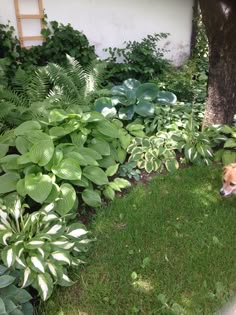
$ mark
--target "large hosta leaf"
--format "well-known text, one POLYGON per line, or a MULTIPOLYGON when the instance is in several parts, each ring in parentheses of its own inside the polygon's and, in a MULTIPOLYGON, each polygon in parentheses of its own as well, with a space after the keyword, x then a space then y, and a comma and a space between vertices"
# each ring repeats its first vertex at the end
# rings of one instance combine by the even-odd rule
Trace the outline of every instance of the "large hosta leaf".
POLYGON ((62 160, 58 163, 58 164, 52 167, 52 172, 57 176, 63 179, 70 180, 74 180, 81 179, 81 170, 80 165, 78 161, 72 158, 66 158, 62 160))
POLYGON ((116 114, 116 110, 113 104, 112 103, 111 98, 107 97, 101 97, 95 101, 95 107, 96 111, 100 112, 104 117, 108 117, 110 118, 115 116, 116 114))
POLYGON ((62 216, 68 213, 73 207, 75 203, 76 199, 76 193, 72 185, 65 183, 67 184, 62 184, 60 188, 61 192, 61 194, 57 203, 56 202, 56 206, 55 210, 62 216))
POLYGON ((50 176, 41 174, 41 173, 36 174, 38 175, 32 174, 28 174, 25 178, 25 190, 28 195, 34 200, 39 203, 43 203, 46 200, 50 193, 52 188, 53 182, 52 184, 52 179, 50 176))
POLYGON ((172 104, 172 105, 176 103, 177 99, 176 95, 174 93, 167 91, 162 91, 158 92, 158 93, 156 101, 161 104, 168 105, 168 104, 172 104))
POLYGON ((17 127, 14 131, 14 132, 16 136, 23 135, 24 135, 30 131, 40 130, 41 128, 41 126, 39 122, 35 121, 27 121, 23 123, 17 127))
POLYGON ((100 155, 105 156, 109 156, 110 154, 110 147, 109 143, 104 140, 100 139, 98 139, 94 138, 89 145, 89 148, 92 149, 100 154, 100 155))
POLYGON ((4 157, 7 153, 9 148, 9 145, 5 144, 0 144, 0 158, 4 157))
POLYGON ((29 152, 29 154, 31 161, 41 166, 46 166, 44 165, 48 164, 52 157, 54 152, 54 146, 53 142, 50 138, 47 140, 39 141, 32 146, 29 152))
POLYGON ((9 192, 17 190, 16 189, 16 185, 17 183, 20 179, 20 177, 18 173, 13 173, 13 172, 11 173, 7 173, 1 176, 0 177, 0 194, 4 194, 9 192))
POLYGON ((124 81, 123 84, 125 86, 129 89, 133 89, 134 90, 140 86, 141 85, 140 81, 139 81, 135 79, 128 79, 124 81))
POLYGON ((94 183, 98 185, 103 185, 108 183, 108 179, 106 174, 105 173, 101 168, 94 166, 88 166, 83 169, 83 176, 84 176, 90 180, 94 183))
POLYGON ((145 100, 140 100, 135 109, 135 112, 139 114, 139 115, 144 117, 153 116, 155 111, 154 105, 151 103, 145 100))
POLYGON ((119 119, 124 120, 130 120, 132 119, 135 112, 135 107, 134 105, 132 106, 119 108, 121 109, 119 110, 118 115, 119 119))
POLYGON ((85 189, 82 193, 82 198, 84 202, 88 205, 92 207, 99 207, 101 204, 101 199, 100 195, 98 191, 91 190, 89 189, 85 189))
POLYGON ((152 101, 152 100, 156 99, 156 98, 158 94, 158 88, 156 84, 152 83, 143 83, 145 84, 141 84, 136 90, 136 95, 139 100, 143 99, 148 101, 152 101))
POLYGON ((97 123, 96 128, 101 134, 108 136, 112 138, 117 138, 119 137, 118 128, 113 124, 107 120, 103 120, 105 121, 99 122, 97 123))

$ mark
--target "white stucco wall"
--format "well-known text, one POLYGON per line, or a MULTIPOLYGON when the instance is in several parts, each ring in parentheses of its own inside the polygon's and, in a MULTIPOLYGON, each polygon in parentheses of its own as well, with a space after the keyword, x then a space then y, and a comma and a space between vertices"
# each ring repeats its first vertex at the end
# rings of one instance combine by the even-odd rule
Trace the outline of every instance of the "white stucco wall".
MULTIPOLYGON (((103 49, 109 47, 121 47, 124 41, 135 40, 140 40, 148 34, 163 32, 171 34, 168 39, 162 42, 161 46, 169 50, 167 58, 173 60, 175 64, 180 64, 189 56, 190 44, 193 0, 94 0, 43 0, 43 5, 49 20, 55 20, 64 24, 70 23, 75 28, 83 32, 88 38, 91 44, 95 45, 97 54, 101 57, 105 56, 103 49)), ((15 13, 13 0, 0 0, 0 23, 5 24, 9 19, 14 27, 16 27, 15 13)), ((33 14, 37 13, 36 0, 19 0, 21 13, 25 13, 33 14)), ((24 35, 39 35, 39 22, 30 20, 23 23, 23 31, 24 35)))

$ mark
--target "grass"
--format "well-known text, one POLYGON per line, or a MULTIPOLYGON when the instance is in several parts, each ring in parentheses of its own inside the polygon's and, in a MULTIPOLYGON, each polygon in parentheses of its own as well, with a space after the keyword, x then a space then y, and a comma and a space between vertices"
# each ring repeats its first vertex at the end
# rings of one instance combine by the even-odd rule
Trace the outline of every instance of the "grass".
POLYGON ((236 231, 235 227, 236 217, 236 196, 224 199, 219 196, 219 190, 221 183, 220 174, 221 168, 191 167, 172 174, 156 177, 146 185, 139 185, 124 197, 115 200, 110 206, 99 211, 91 226, 92 231, 97 238, 90 251, 87 265, 78 271, 79 282, 72 287, 57 290, 53 297, 46 303, 41 314, 54 315, 122 315, 143 314, 147 315, 156 314, 203 314, 207 315, 214 314, 230 297, 236 289, 236 231))

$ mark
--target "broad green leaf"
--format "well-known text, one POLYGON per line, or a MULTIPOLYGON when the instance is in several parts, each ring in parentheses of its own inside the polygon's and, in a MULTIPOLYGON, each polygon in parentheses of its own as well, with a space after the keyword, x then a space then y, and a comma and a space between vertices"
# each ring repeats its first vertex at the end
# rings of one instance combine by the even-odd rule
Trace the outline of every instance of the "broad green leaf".
POLYGON ((112 176, 116 174, 118 170, 119 164, 114 164, 116 165, 109 166, 105 172, 106 175, 108 176, 112 176))
POLYGON ((110 200, 114 200, 115 196, 115 191, 109 186, 107 186, 103 191, 104 196, 108 199, 110 200))
POLYGON ((132 120, 133 117, 135 112, 135 107, 134 105, 130 105, 132 106, 122 107, 120 108, 118 112, 118 115, 119 119, 124 120, 132 120))
POLYGON ((24 196, 28 193, 27 192, 25 188, 25 179, 21 179, 17 182, 16 186, 16 190, 19 195, 23 197, 26 197, 24 196))
POLYGON ((115 157, 110 155, 111 156, 106 156, 101 160, 98 161, 100 167, 105 168, 107 168, 112 165, 116 164, 116 162, 115 157))
POLYGON ((2 275, 7 271, 7 267, 3 265, 0 265, 0 275, 2 275))
POLYGON ((49 123, 60 122, 61 122, 67 118, 68 116, 66 112, 64 110, 60 109, 54 109, 50 111, 49 116, 49 123))
POLYGON ((85 189, 82 193, 82 198, 85 203, 90 206, 95 208, 101 206, 102 203, 100 195, 97 191, 89 189, 85 189))
POLYGON ((149 117, 154 115, 154 113, 155 109, 153 104, 145 100, 140 100, 135 108, 135 112, 141 116, 145 117, 149 117))
POLYGON ((145 160, 145 171, 146 169, 147 173, 151 173, 154 169, 154 164, 152 160, 145 160))
POLYGON ((129 89, 131 89, 135 90, 137 88, 141 85, 140 81, 139 81, 135 79, 130 79, 132 78, 125 80, 123 83, 123 85, 129 89))
POLYGON ((71 158, 77 161, 80 165, 80 166, 84 166, 91 165, 98 166, 98 162, 91 156, 87 154, 81 154, 80 152, 76 151, 77 152, 73 151, 66 154, 65 153, 65 158, 71 158))
POLYGON ((18 152, 22 154, 27 153, 32 145, 26 138, 22 136, 18 136, 16 139, 15 144, 18 151, 18 152))
POLYGON ((96 129, 102 134, 111 138, 117 138, 119 137, 118 128, 113 124, 107 120, 105 120, 101 122, 99 121, 96 125, 96 129))
POLYGON ((17 127, 14 131, 16 136, 24 135, 26 133, 30 131, 30 132, 36 130, 40 130, 41 128, 41 126, 39 122, 35 121, 27 121, 23 123, 17 127))
POLYGON ((177 99, 176 95, 174 93, 167 91, 159 91, 157 97, 156 101, 160 104, 168 105, 170 104, 172 105, 176 103, 177 99))
POLYGON ((99 112, 105 117, 110 118, 115 116, 116 114, 116 110, 112 103, 111 98, 107 97, 101 97, 95 101, 95 110, 99 112))
POLYGON ((121 189, 126 188, 132 185, 130 183, 128 180, 120 178, 116 178, 114 181, 109 183, 109 185, 113 190, 117 191, 121 191, 121 189))
POLYGON ((18 173, 13 173, 7 173, 1 176, 0 177, 0 194, 3 194, 11 192, 16 190, 16 186, 19 179, 20 181, 20 177, 18 173))
POLYGON ((228 150, 224 150, 222 157, 222 159, 223 165, 227 165, 231 163, 234 163, 236 160, 236 152, 228 150))
POLYGON ((9 145, 0 143, 0 158, 4 157, 7 153, 9 149, 9 145))
POLYGON ((14 282, 15 280, 15 278, 9 275, 4 275, 0 276, 0 289, 8 286, 14 282))
POLYGON ((0 164, 2 164, 2 168, 3 167, 5 171, 15 170, 19 169, 18 160, 18 158, 21 156, 17 154, 10 154, 8 155, 7 155, 0 159, 0 164))
POLYGON ((227 140, 224 145, 224 148, 236 148, 236 139, 233 139, 231 138, 227 140))
POLYGON ((110 154, 110 147, 108 142, 104 140, 94 138, 91 142, 88 147, 93 150, 97 152, 102 156, 109 156, 110 154))
POLYGON ((156 84, 152 83, 143 83, 145 84, 141 84, 136 90, 136 95, 139 100, 143 99, 146 100, 150 101, 154 100, 157 96, 158 92, 158 88, 156 84))
POLYGON ((108 183, 108 179, 107 176, 104 171, 100 168, 96 166, 86 166, 83 170, 83 176, 84 176, 90 180, 94 183, 98 185, 103 185, 108 183))
POLYGON ((69 212, 73 207, 75 203, 76 199, 76 193, 72 185, 65 183, 66 184, 62 184, 60 188, 61 192, 61 193, 59 196, 59 200, 57 201, 55 209, 57 213, 58 213, 62 216, 63 216, 69 212))
MULTIPOLYGON (((6 299, 5 298, 4 304, 5 302, 6 311, 7 313, 5 314, 12 314, 14 315, 15 312, 13 311, 17 310, 18 312, 18 307, 14 304, 12 300, 6 299)), ((0 314, 2 314, 1 309, 0 310, 0 314)), ((23 315, 25 314, 21 313, 20 315, 22 314, 23 315)))
POLYGON ((130 144, 132 140, 132 136, 128 134, 126 130, 122 129, 119 129, 119 139, 121 143, 122 148, 126 150, 127 148, 130 144))
POLYGON ((0 315, 7 315, 6 311, 5 304, 2 298, 0 296, 0 315))
POLYGON ((54 145, 52 140, 50 139, 46 140, 44 140, 34 144, 31 148, 29 152, 30 157, 31 161, 41 166, 44 166, 49 163, 49 162, 53 156, 54 150, 54 145))
POLYGON ((48 196, 45 200, 44 202, 47 203, 51 203, 55 201, 59 196, 60 192, 60 188, 57 184, 53 183, 52 186, 52 188, 49 195, 48 196))
POLYGON ((80 165, 77 160, 76 160, 72 158, 65 158, 58 164, 53 166, 52 168, 52 172, 57 176, 63 179, 70 180, 74 180, 81 179, 81 170, 80 165))
POLYGON ((78 150, 78 152, 82 155, 86 157, 89 156, 96 160, 98 160, 102 159, 102 156, 97 150, 85 147, 80 147, 78 150))
POLYGON ((46 200, 50 193, 52 188, 52 179, 50 176, 41 174, 41 173, 36 174, 38 175, 32 174, 28 174, 25 178, 25 190, 30 197, 34 200, 39 203, 43 203, 46 200))

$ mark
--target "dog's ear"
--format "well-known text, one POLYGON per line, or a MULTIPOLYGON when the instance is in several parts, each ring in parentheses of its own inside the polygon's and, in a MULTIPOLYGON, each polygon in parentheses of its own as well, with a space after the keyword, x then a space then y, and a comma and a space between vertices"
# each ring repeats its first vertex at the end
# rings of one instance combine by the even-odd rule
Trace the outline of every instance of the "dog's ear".
POLYGON ((229 168, 229 166, 225 166, 224 168, 223 166, 223 175, 225 175, 229 168))
POLYGON ((232 163, 229 165, 233 168, 236 168, 236 163, 232 163))

